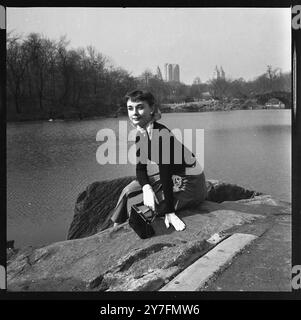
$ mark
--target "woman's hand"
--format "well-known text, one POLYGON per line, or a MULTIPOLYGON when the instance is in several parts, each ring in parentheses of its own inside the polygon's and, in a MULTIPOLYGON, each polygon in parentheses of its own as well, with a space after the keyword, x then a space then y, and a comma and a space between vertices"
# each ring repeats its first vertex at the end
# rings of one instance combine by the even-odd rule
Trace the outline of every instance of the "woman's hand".
POLYGON ((165 224, 167 228, 169 228, 171 223, 173 225, 176 231, 180 231, 184 230, 186 226, 184 222, 179 218, 178 217, 175 213, 167 213, 169 214, 165 214, 165 224))
POLYGON ((147 184, 142 187, 143 192, 143 203, 154 211, 155 211, 155 203, 159 204, 159 202, 152 188, 149 184, 147 184))

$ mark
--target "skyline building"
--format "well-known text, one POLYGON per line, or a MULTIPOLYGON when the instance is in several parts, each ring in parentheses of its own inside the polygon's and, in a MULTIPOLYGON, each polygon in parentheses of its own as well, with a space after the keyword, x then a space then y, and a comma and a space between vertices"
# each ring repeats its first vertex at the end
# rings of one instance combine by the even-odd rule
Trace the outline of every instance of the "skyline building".
POLYGON ((172 71, 173 77, 173 81, 180 82, 180 76, 179 65, 177 64, 173 64, 172 67, 173 73, 172 71))
POLYGON ((198 76, 194 78, 193 83, 193 84, 197 85, 201 84, 201 81, 200 76, 199 78, 198 76))
POLYGON ((213 77, 216 79, 225 79, 225 73, 221 65, 220 69, 218 69, 217 65, 215 68, 213 77))
POLYGON ((157 66, 157 71, 156 75, 159 80, 163 80, 162 74, 159 66, 157 66))
POLYGON ((175 64, 165 63, 164 68, 165 74, 165 78, 164 80, 168 82, 172 81, 176 82, 180 82, 180 69, 178 64, 175 64))

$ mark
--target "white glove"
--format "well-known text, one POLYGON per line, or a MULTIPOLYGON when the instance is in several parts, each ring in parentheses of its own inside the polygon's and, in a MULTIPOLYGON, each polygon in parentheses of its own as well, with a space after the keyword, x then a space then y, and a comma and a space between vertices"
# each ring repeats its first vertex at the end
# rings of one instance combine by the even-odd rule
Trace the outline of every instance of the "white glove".
POLYGON ((176 231, 180 231, 184 230, 186 226, 184 222, 179 218, 178 217, 175 213, 167 213, 169 214, 165 214, 165 224, 167 228, 169 228, 171 223, 173 225, 176 231))
POLYGON ((154 211, 155 211, 155 203, 159 204, 159 202, 152 188, 149 184, 147 184, 142 187, 143 192, 143 203, 154 211))

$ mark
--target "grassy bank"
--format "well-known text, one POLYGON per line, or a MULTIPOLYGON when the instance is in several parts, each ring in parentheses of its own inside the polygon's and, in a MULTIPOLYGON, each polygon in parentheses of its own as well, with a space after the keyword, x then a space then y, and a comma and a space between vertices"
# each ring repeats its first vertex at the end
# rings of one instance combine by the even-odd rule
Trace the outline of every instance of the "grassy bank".
POLYGON ((263 105, 259 104, 254 100, 249 99, 249 100, 242 101, 235 99, 229 102, 224 102, 213 100, 202 101, 185 103, 171 104, 163 104, 161 107, 162 112, 201 112, 220 111, 243 110, 269 109, 283 109, 285 105, 263 105))

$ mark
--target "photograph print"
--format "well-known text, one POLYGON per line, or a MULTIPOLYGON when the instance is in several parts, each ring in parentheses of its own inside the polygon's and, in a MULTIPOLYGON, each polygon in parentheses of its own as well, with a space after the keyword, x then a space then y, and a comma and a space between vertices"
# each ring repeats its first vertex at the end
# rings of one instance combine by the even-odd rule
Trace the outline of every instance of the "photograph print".
POLYGON ((291 8, 198 8, 6 7, 6 86, 7 239, 6 290, 13 292, 109 292, 113 291, 216 292, 291 292, 292 248, 291 191, 292 133, 291 8))

